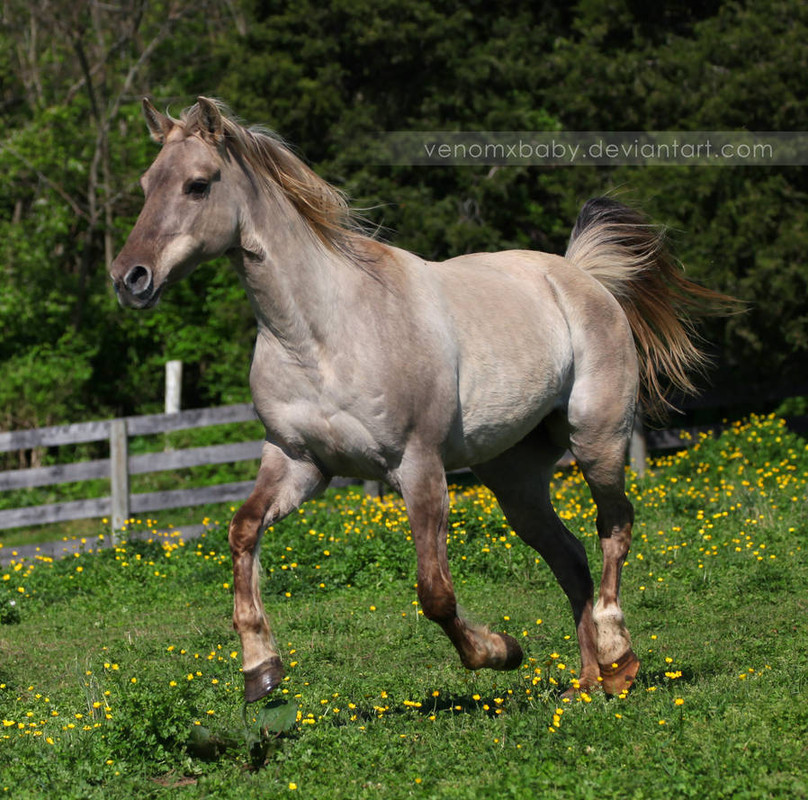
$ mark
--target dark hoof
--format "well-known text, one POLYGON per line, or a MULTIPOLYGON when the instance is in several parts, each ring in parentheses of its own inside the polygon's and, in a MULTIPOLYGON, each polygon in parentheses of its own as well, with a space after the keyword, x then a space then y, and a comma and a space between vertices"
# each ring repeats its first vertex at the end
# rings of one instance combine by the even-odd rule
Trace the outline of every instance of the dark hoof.
POLYGON ((632 686, 640 667, 640 663, 633 651, 630 649, 616 661, 608 665, 599 664, 603 690, 610 695, 618 695, 628 691, 632 686))
POLYGON ((496 635, 500 637, 504 644, 506 651, 504 661, 493 668, 500 670, 512 670, 518 668, 521 664, 523 660, 523 651, 517 640, 508 634, 501 633, 496 635))
POLYGON ((245 692, 245 702, 250 703, 256 702, 271 693, 281 682, 284 676, 284 670, 280 658, 274 657, 260 665, 244 672, 245 692))

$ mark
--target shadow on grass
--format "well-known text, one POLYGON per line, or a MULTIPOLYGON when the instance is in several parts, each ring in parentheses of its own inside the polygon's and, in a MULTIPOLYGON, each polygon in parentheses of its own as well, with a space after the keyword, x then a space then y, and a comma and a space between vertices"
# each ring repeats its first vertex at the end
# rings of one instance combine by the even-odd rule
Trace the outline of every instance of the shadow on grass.
MULTIPOLYGON (((315 721, 313 716, 302 717, 296 702, 283 699, 272 699, 266 702, 244 707, 242 728, 238 730, 214 731, 200 725, 192 725, 187 740, 180 743, 190 755, 205 761, 248 758, 245 769, 256 771, 262 769, 284 741, 295 742, 303 736, 306 720, 315 721)), ((475 693, 426 695, 420 700, 394 701, 390 698, 381 698, 376 705, 370 701, 351 709, 350 715, 319 716, 316 721, 328 720, 328 725, 336 729, 372 723, 385 718, 399 720, 409 716, 424 719, 460 715, 493 719, 505 714, 538 712, 541 706, 554 706, 571 701, 561 698, 568 686, 557 686, 540 690, 533 694, 482 695, 475 693)), ((692 685, 698 681, 692 670, 677 670, 678 678, 672 679, 661 672, 641 674, 634 686, 633 692, 670 684, 673 679, 678 683, 692 685)))
POLYGON ((298 706, 296 702, 277 699, 273 699, 253 711, 245 704, 242 713, 243 724, 240 730, 215 731, 198 724, 191 725, 187 738, 182 744, 188 754, 205 761, 213 761, 240 755, 248 754, 251 768, 256 770, 262 767, 271 753, 277 748, 282 737, 292 733, 296 729, 298 718, 298 706))

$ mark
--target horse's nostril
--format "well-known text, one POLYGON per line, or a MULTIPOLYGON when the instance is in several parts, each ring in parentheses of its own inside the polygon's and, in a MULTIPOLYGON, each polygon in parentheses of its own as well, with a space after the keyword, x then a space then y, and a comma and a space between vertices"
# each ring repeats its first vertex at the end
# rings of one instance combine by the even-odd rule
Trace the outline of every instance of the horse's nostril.
POLYGON ((133 266, 124 278, 124 283, 126 287, 132 294, 137 296, 146 294, 150 291, 152 283, 152 275, 150 270, 146 267, 141 265, 133 266))

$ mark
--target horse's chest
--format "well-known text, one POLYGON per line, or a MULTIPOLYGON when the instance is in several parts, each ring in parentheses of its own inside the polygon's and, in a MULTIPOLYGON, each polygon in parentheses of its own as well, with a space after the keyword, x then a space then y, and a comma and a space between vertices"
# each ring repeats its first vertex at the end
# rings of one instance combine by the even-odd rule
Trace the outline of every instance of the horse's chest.
POLYGON ((297 368, 284 369, 277 363, 274 369, 256 369, 255 361, 251 374, 251 390, 256 411, 267 431, 267 438, 295 457, 313 457, 332 474, 341 474, 377 477, 383 467, 384 442, 388 437, 384 427, 384 405, 371 394, 349 385, 333 386, 320 375, 313 376, 297 368))

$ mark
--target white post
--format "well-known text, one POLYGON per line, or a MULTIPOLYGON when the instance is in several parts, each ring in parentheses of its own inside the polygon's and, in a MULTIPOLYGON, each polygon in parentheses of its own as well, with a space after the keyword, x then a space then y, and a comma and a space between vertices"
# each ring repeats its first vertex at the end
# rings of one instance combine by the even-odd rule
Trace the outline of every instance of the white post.
POLYGON ((165 413, 168 414, 180 412, 181 398, 182 370, 182 360, 172 360, 165 363, 165 369, 166 373, 165 392, 165 413))
MULTIPOLYGON (((172 360, 166 362, 165 369, 165 412, 167 415, 180 412, 181 398, 182 370, 182 360, 172 360)), ((164 451, 169 452, 174 450, 170 443, 170 434, 166 433, 164 436, 164 451)))
POLYGON ((128 469, 128 435, 126 421, 122 419, 115 419, 110 422, 110 466, 111 488, 111 525, 113 542, 117 542, 120 538, 120 531, 130 517, 128 469))

